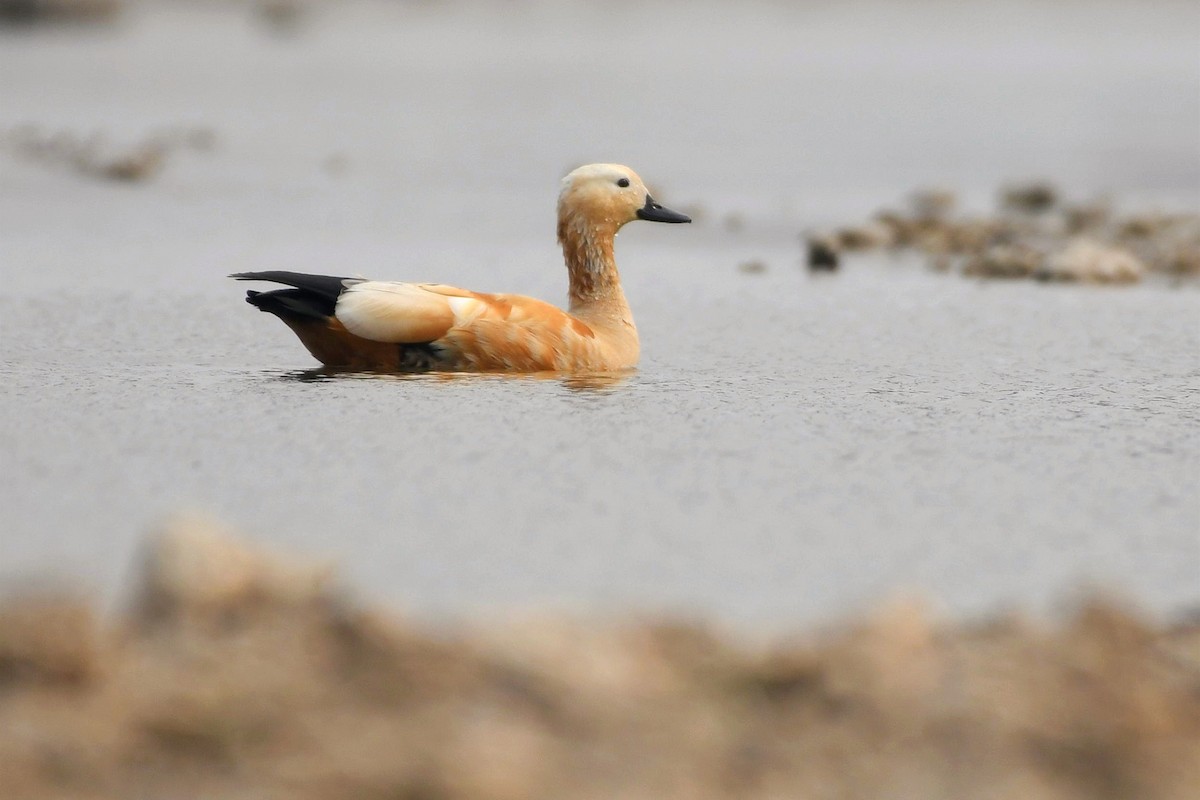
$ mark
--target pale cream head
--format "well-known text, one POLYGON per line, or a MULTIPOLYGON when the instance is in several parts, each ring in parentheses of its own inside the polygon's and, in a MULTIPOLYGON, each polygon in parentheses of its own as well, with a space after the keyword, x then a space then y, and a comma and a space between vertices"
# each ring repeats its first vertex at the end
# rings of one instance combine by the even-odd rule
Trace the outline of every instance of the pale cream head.
POLYGON ((587 220, 588 224, 603 228, 609 228, 614 232, 626 223, 638 219, 663 222, 691 222, 686 216, 662 207, 653 200, 640 177, 630 168, 622 165, 601 163, 581 166, 564 177, 558 203, 559 221, 572 217, 580 217, 587 220))
POLYGON ((635 219, 637 210, 643 206, 648 193, 640 177, 628 167, 615 164, 591 164, 577 168, 564 177, 559 198, 559 216, 583 216, 592 224, 611 225, 617 228, 635 219))

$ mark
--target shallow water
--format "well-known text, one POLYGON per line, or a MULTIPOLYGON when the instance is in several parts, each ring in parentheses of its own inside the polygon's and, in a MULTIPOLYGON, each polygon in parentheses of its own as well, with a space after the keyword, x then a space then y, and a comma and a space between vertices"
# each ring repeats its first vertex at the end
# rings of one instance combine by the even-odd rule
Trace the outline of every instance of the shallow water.
POLYGON ((572 609, 661 608, 774 625, 840 612, 907 588, 929 591, 955 612, 1052 602, 1083 580, 1119 587, 1159 610, 1195 604, 1200 586, 1200 292, 1156 282, 1122 289, 969 281, 882 258, 854 259, 838 276, 806 276, 796 232, 832 220, 855 219, 926 181, 959 186, 977 206, 1003 178, 1042 173, 1085 195, 1104 190, 1159 205, 1195 207, 1200 181, 1200 104, 1189 6, 1166 5, 1149 18, 1130 6, 969 12, 934 6, 941 28, 927 29, 916 16, 763 6, 733 22, 716 14, 663 38, 667 11, 629 7, 613 17, 527 6, 513 17, 465 5, 401 10, 353 6, 342 17, 319 16, 293 39, 269 36, 236 8, 169 7, 134 15, 107 34, 72 31, 0 35, 0 127, 27 122, 132 136, 178 122, 211 126, 219 138, 213 153, 176 153, 153 183, 105 184, 0 151, 0 379, 0 502, 5 507, 0 572, 81 574, 101 588, 120 584, 140 536, 160 515, 184 506, 207 509, 263 541, 341 559, 352 583, 424 614, 549 605, 572 609), (551 233, 555 180, 572 163, 600 158, 633 163, 669 206, 698 207, 697 225, 627 227, 617 251, 644 343, 642 368, 617 380, 323 375, 282 324, 245 306, 228 271, 283 268, 435 281, 560 298, 565 281, 551 233), (620 87, 585 54, 579 19, 621 57, 620 87), (769 265, 763 276, 736 271, 751 258, 769 265))

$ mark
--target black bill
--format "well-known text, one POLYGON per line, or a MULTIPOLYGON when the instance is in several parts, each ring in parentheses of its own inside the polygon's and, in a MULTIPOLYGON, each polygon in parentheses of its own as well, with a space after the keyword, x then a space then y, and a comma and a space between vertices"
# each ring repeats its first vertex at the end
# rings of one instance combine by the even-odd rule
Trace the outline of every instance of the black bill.
POLYGON ((649 221, 669 223, 691 223, 691 218, 683 214, 664 207, 655 201, 647 194, 645 205, 636 212, 638 218, 649 221))

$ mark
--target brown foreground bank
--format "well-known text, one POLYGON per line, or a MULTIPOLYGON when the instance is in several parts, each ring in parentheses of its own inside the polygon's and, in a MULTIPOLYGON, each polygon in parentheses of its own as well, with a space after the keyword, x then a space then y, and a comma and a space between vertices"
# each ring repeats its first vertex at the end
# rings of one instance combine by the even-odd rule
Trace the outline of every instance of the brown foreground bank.
POLYGON ((15 597, 0 606, 0 797, 25 798, 382 798, 434 800, 445 798, 993 798, 1105 800, 1200 797, 1200 625, 1158 625, 1109 603, 1091 603, 1062 625, 1046 626, 1016 617, 966 625, 936 625, 916 605, 896 605, 862 621, 765 647, 734 641, 701 625, 645 621, 616 625, 545 621, 483 626, 439 635, 345 601, 321 565, 289 563, 243 546, 209 524, 179 521, 149 547, 136 600, 122 619, 107 623, 86 603, 56 595, 15 597))

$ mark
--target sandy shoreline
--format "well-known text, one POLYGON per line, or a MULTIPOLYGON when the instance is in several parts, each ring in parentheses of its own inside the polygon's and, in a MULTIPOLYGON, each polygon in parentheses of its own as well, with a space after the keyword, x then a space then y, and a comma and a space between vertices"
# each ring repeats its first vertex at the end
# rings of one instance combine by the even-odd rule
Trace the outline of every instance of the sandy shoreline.
POLYGON ((412 626, 391 613, 361 608, 332 587, 328 569, 248 548, 216 526, 195 519, 179 521, 152 542, 138 576, 140 590, 126 615, 102 622, 86 603, 63 597, 11 599, 0 607, 0 764, 5 799, 170 797, 275 798, 767 798, 974 798, 1183 800, 1200 790, 1200 626, 1161 625, 1108 602, 1088 602, 1065 622, 1048 626, 1016 615, 968 624, 938 624, 918 606, 899 602, 857 621, 755 646, 695 622, 546 619, 437 632, 412 626))

